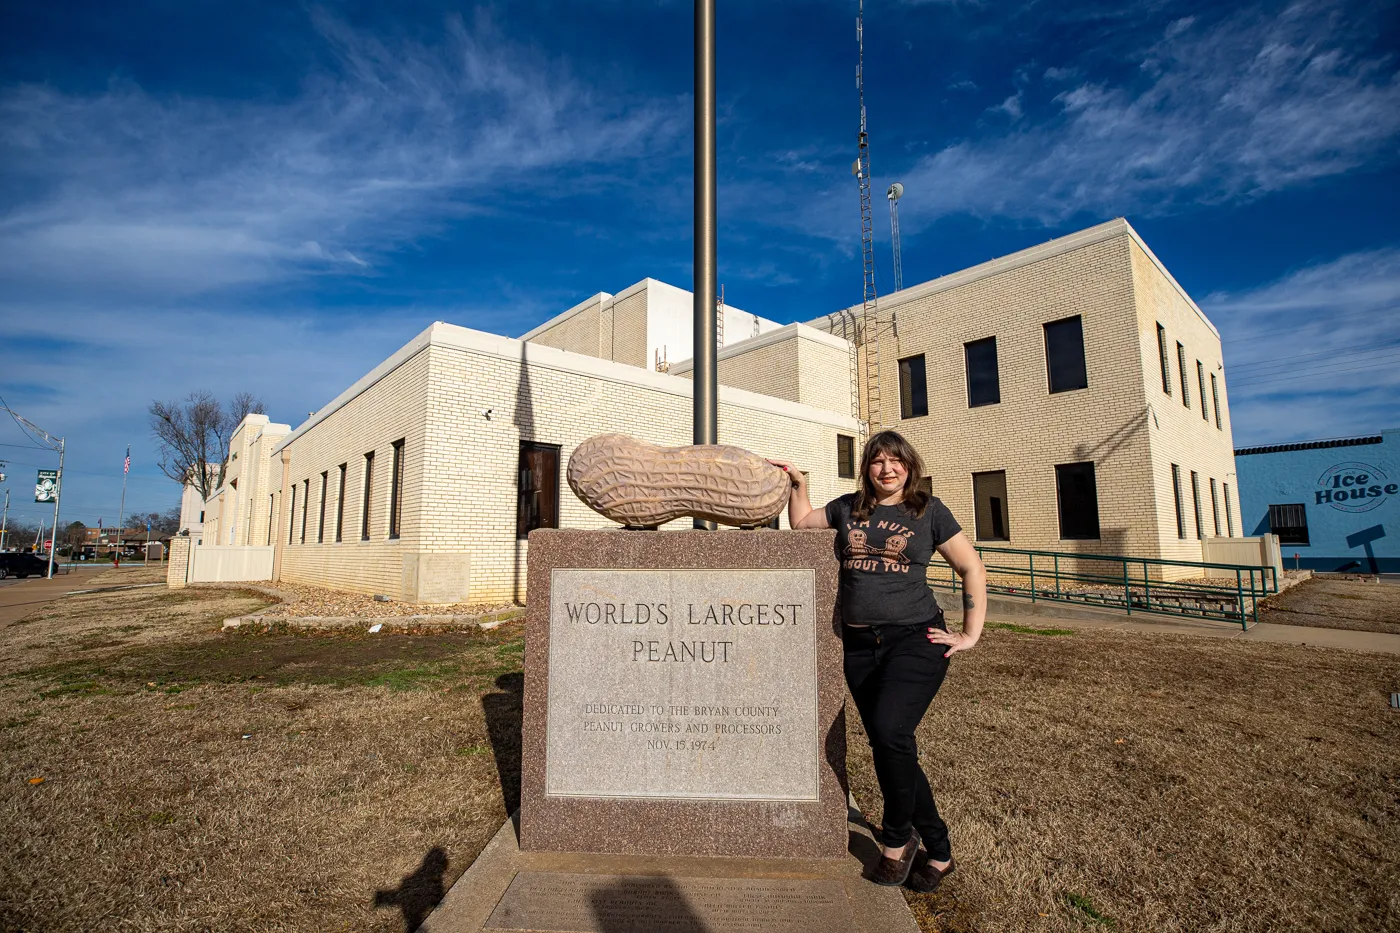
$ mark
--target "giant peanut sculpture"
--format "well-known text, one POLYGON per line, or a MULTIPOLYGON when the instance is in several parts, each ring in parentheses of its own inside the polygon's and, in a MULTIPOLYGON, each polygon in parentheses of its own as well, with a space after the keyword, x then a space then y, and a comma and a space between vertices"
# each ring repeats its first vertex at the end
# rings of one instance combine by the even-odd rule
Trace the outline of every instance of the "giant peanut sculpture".
POLYGON ((569 459, 567 482, 582 501, 604 516, 630 527, 651 527, 686 516, 727 525, 754 526, 771 522, 787 504, 791 486, 787 472, 756 455, 735 446, 703 445, 668 448, 655 446, 618 433, 592 436, 577 447, 569 459))

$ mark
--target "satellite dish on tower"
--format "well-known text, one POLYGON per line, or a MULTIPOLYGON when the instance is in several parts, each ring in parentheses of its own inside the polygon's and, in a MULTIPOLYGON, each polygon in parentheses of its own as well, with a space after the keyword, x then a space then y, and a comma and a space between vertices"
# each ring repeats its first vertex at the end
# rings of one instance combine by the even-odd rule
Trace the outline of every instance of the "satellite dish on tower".
POLYGON ((896 182, 890 186, 887 192, 887 198, 891 201, 897 201, 902 195, 904 191, 904 186, 900 183, 896 182))

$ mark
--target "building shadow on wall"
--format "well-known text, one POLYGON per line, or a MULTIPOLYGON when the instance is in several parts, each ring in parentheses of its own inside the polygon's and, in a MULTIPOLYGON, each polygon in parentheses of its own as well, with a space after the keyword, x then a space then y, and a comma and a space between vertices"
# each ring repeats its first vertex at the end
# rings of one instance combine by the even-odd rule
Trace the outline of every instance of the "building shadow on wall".
POLYGON ((404 877, 397 888, 380 890, 375 893, 373 903, 375 908, 397 907, 403 919, 405 933, 415 933, 433 910, 442 900, 445 894, 445 875, 449 860, 444 849, 435 846, 425 855, 420 864, 412 873, 404 877))
MULTIPOLYGON (((517 449, 520 441, 535 440, 536 420, 529 364, 529 344, 522 342, 520 348, 520 364, 512 422, 518 433, 517 449)), ((513 537, 513 583, 512 600, 523 603, 522 591, 526 570, 518 537, 513 537)), ((515 486, 517 493, 517 529, 519 520, 519 494, 523 481, 518 451, 515 472, 515 486)))
POLYGON ((491 744, 506 813, 513 814, 518 810, 520 803, 520 792, 523 695, 523 672, 502 675, 496 681, 497 692, 486 694, 482 699, 483 711, 491 744))
POLYGON ((1147 426, 1155 417, 1150 405, 1146 405, 1142 411, 1117 428, 1101 441, 1093 445, 1082 443, 1075 446, 1074 455, 1077 461, 1082 462, 1091 460, 1098 463, 1108 459, 1133 437, 1137 432, 1147 426))
POLYGON ((589 902, 597 933, 708 933, 711 929, 690 907, 682 892, 672 879, 662 876, 634 876, 620 878, 589 893, 589 902))

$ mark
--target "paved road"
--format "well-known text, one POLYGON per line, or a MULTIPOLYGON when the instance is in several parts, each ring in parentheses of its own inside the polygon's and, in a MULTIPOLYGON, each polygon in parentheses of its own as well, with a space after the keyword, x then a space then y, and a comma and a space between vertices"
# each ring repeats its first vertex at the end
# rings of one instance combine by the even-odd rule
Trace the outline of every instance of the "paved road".
POLYGON ((80 588, 101 570, 110 569, 106 566, 94 566, 55 576, 51 579, 40 577, 0 579, 0 631, 44 604, 61 597, 70 590, 80 588))

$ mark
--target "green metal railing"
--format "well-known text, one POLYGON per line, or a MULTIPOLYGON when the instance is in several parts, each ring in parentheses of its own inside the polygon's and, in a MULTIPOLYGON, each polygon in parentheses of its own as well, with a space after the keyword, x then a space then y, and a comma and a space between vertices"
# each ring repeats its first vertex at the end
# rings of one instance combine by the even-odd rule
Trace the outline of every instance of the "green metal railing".
MULTIPOLYGON (((976 546, 988 573, 988 592, 995 595, 1064 602, 1123 610, 1238 623, 1245 629, 1257 621, 1258 602, 1279 589, 1274 567, 1226 564, 976 546), (1170 580, 1165 577, 1181 577, 1183 568, 1191 572, 1187 578, 1170 580)), ((930 567, 930 585, 958 592, 962 583, 950 567, 934 562, 930 567)))

